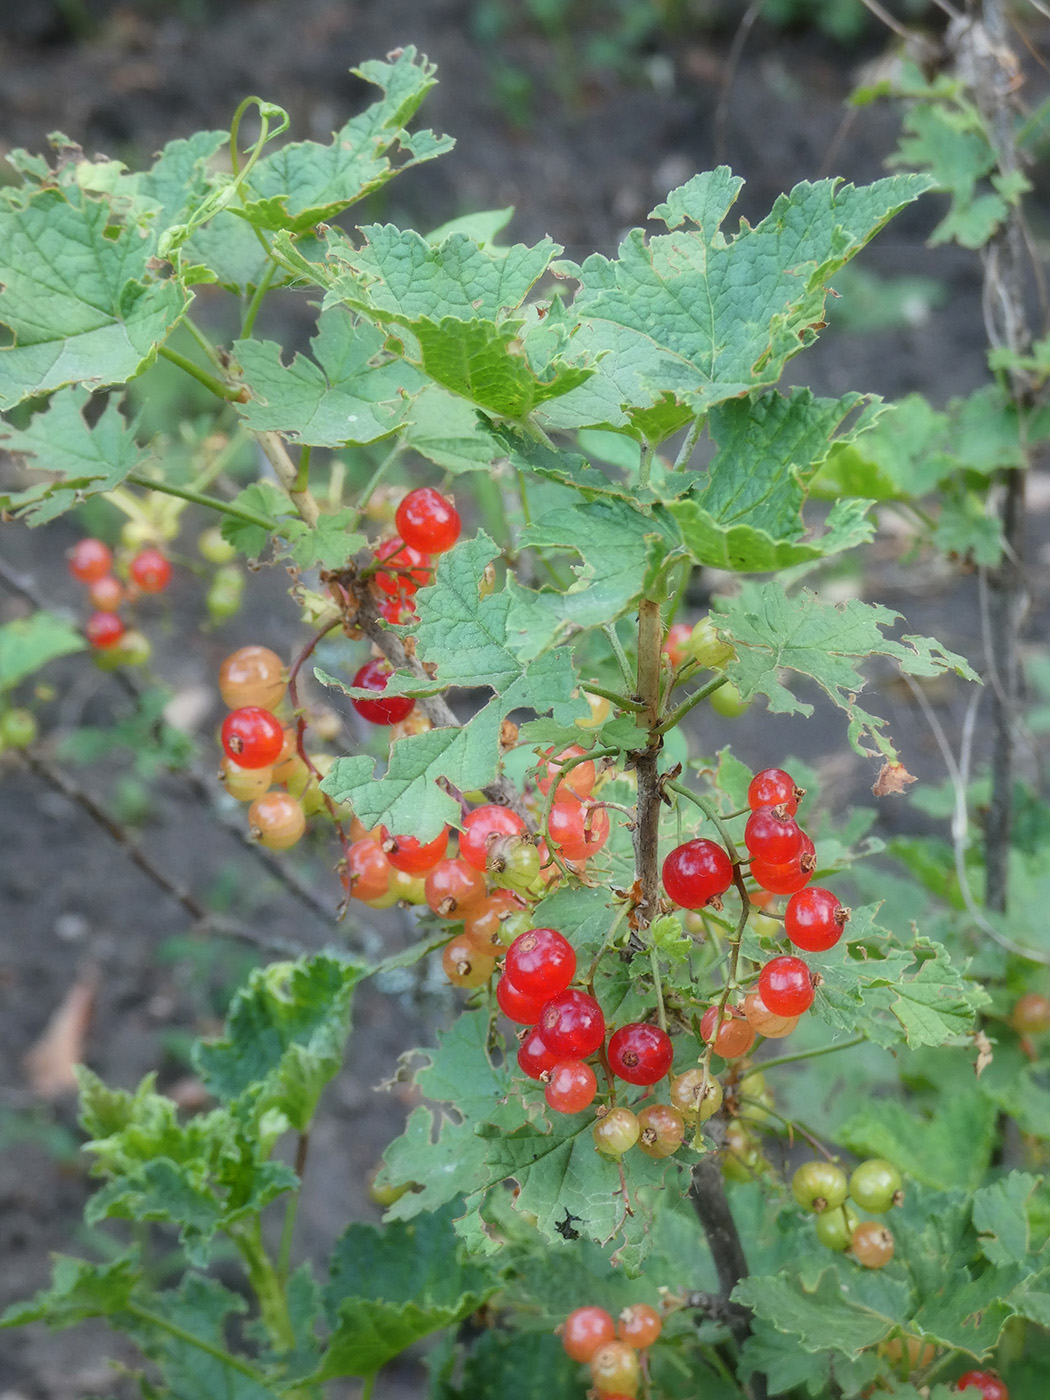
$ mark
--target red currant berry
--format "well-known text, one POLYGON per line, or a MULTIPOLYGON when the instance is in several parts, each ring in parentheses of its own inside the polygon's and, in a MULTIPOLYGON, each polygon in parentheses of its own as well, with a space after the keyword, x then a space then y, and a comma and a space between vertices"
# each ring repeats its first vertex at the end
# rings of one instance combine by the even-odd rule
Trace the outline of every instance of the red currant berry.
POLYGON ((774 958, 763 967, 759 976, 758 990, 766 1007, 775 1014, 785 1016, 797 1016, 808 1010, 815 996, 810 970, 801 959, 788 955, 782 955, 774 958))
POLYGON ((80 540, 70 550, 67 556, 69 572, 78 582, 90 584, 99 580, 110 572, 113 559, 111 550, 101 540, 89 537, 80 540))
POLYGON ((625 1307, 619 1315, 616 1327, 616 1334, 619 1340, 626 1342, 637 1349, 646 1349, 658 1339, 662 1330, 661 1314, 649 1305, 643 1303, 625 1307))
POLYGON ((786 771, 776 768, 769 768, 758 773, 752 778, 748 791, 748 805, 753 810, 765 806, 785 806, 789 815, 794 816, 799 802, 804 794, 804 790, 797 787, 794 781, 786 771))
POLYGON ((580 1112, 591 1104, 597 1092, 597 1080, 594 1070, 582 1060, 566 1059, 558 1062, 549 1072, 550 1078, 545 1091, 545 1097, 549 1107, 565 1115, 580 1112))
MULTIPOLYGON (((395 695, 384 699, 352 698, 351 702, 357 712, 369 722, 378 725, 392 725, 404 720, 414 707, 414 702, 411 697, 395 695)), ((356 687, 379 693, 384 692, 391 669, 389 662, 384 659, 374 658, 360 668, 353 678, 352 684, 356 687)))
POLYGON ((97 650, 105 650, 115 646, 124 634, 125 626, 122 620, 117 614, 110 612, 95 612, 90 615, 85 625, 85 634, 90 645, 97 650))
POLYGON ((692 632, 692 626, 687 623, 675 623, 669 628, 660 650, 669 658, 672 667, 677 669, 686 658, 685 643, 690 639, 692 632))
POLYGON ((367 837, 351 844, 346 851, 342 880, 350 897, 365 902, 380 898, 388 892, 391 876, 391 867, 381 848, 373 838, 367 837))
POLYGON ((785 931, 790 941, 797 947, 805 951, 814 952, 824 951, 834 946, 841 937, 850 913, 832 892, 821 887, 810 886, 794 894, 788 902, 785 912, 785 931))
POLYGON ((447 825, 440 834, 430 842, 420 843, 415 837, 402 835, 392 836, 383 828, 382 846, 389 862, 396 869, 412 875, 426 875, 444 856, 448 845, 449 831, 447 825))
POLYGON ((1020 995, 1011 1012, 1010 1023, 1019 1034, 1040 1034, 1050 1029, 1050 999, 1036 991, 1020 995))
POLYGON ((249 704, 273 711, 285 695, 287 684, 285 669, 280 657, 270 649, 259 645, 249 645, 239 649, 227 657, 220 668, 218 680, 221 697, 229 709, 236 709, 249 704))
POLYGON ((955 1390, 959 1392, 970 1390, 980 1392, 984 1400, 1009 1400, 1007 1387, 994 1372, 971 1370, 959 1377, 955 1384, 955 1390))
MULTIPOLYGON (((573 796, 582 800, 590 795, 596 780, 596 767, 591 759, 576 765, 558 785, 555 801, 570 801, 573 796)), ((545 796, 559 775, 564 764, 575 758, 583 758, 587 750, 578 745, 573 745, 555 754, 553 749, 548 749, 544 755, 547 761, 542 765, 536 781, 538 788, 545 796)))
POLYGON ((673 1060, 673 1047, 670 1037, 660 1028, 647 1023, 632 1023, 621 1027, 610 1038, 608 1049, 609 1066, 613 1074, 629 1083, 637 1085, 650 1085, 656 1083, 668 1073, 673 1060))
POLYGON ((424 554, 439 554, 451 549, 460 536, 461 520, 452 502, 428 486, 410 491, 399 504, 395 517, 395 524, 404 542, 424 554))
POLYGON ((113 612, 122 604, 125 598, 125 590, 123 584, 112 575, 106 574, 101 578, 92 582, 88 588, 88 598, 93 608, 98 611, 105 612, 113 612))
POLYGON ((459 854, 461 859, 481 871, 486 870, 490 845, 501 836, 522 835, 526 830, 524 821, 512 809, 496 804, 490 804, 474 809, 465 816, 459 840, 459 854))
POLYGON ((277 790, 260 795, 251 803, 248 813, 250 836, 268 849, 279 850, 288 849, 300 840, 306 830, 306 816, 302 807, 295 797, 284 791, 277 790))
POLYGON ((775 1015, 767 1009, 758 991, 751 991, 744 996, 743 1011, 748 1021, 757 1033, 768 1039, 784 1038, 796 1028, 799 1020, 798 1016, 787 1017, 775 1015))
POLYGON ((670 1087, 671 1104, 688 1120, 703 1123, 721 1108, 723 1100, 723 1090, 719 1080, 707 1076, 702 1068, 695 1067, 672 1079, 670 1087))
POLYGON ((604 1155, 618 1158, 635 1145, 640 1135, 640 1128, 637 1117, 630 1109, 621 1106, 612 1109, 607 1113, 597 1119, 592 1129, 592 1136, 597 1150, 604 1155))
POLYGON ((802 1208, 819 1214, 839 1207, 845 1202, 848 1188, 846 1173, 835 1163, 822 1160, 812 1160, 801 1164, 795 1171, 792 1178, 792 1193, 796 1201, 802 1208))
POLYGON ((532 1079, 539 1081, 544 1073, 548 1071, 566 1057, 549 1049, 545 1043, 538 1027, 533 1027, 524 1038, 517 1053, 517 1063, 522 1072, 532 1079))
POLYGON ((720 1024, 718 1005, 713 1005, 707 1009, 701 1019, 700 1034, 706 1043, 714 1043, 714 1051, 723 1059, 738 1058, 748 1053, 754 1044, 755 1031, 748 1021, 738 1012, 726 1005, 720 1024))
POLYGON ((849 1191, 853 1201, 863 1209, 875 1214, 885 1213, 893 1206, 902 1204, 904 1199, 903 1180, 901 1173, 892 1163, 880 1158, 873 1158, 862 1162, 852 1172, 849 1183, 849 1191))
POLYGON ((498 981, 496 987, 496 1002, 508 1019, 520 1025, 535 1026, 538 1022, 547 998, 530 996, 520 990, 505 974, 498 981))
POLYGON ((589 1362, 595 1351, 607 1342, 614 1340, 616 1334, 613 1320, 610 1314, 600 1307, 586 1306, 577 1309, 569 1315, 560 1329, 564 1350, 573 1361, 584 1363, 589 1362))
POLYGON ((711 840, 700 838, 678 845, 664 860, 662 871, 664 887, 669 898, 679 906, 690 909, 699 909, 721 896, 733 882, 733 868, 728 855, 722 847, 711 840))
POLYGON ((376 573, 375 582, 381 591, 395 598, 407 598, 416 592, 420 586, 426 586, 432 579, 432 570, 429 558, 396 536, 385 541, 376 549, 375 558, 388 567, 376 573))
POLYGON ((442 964, 449 981, 462 988, 471 989, 485 984, 494 973, 496 959, 492 956, 480 952, 464 933, 453 936, 442 952, 442 964))
POLYGON ((592 1356, 589 1366, 592 1383, 599 1396, 607 1398, 615 1394, 635 1396, 639 1387, 641 1374, 639 1358, 633 1346, 621 1341, 613 1341, 604 1344, 592 1356))
MULTIPOLYGON (((657 1160, 671 1156, 680 1147, 685 1135, 685 1121, 681 1112, 667 1104, 655 1103, 640 1109, 637 1115, 640 1131, 638 1145, 643 1154, 657 1160)), ((632 1340, 624 1336, 623 1340, 632 1340)))
POLYGON ((230 712, 223 723, 221 733, 222 746, 227 755, 243 768, 259 768, 272 766, 280 755, 284 742, 283 728, 279 720, 269 711, 256 706, 247 706, 230 712))
POLYGON ((443 918, 457 918, 462 916, 462 911, 483 899, 486 892, 485 878, 482 874, 456 858, 447 858, 440 861, 425 877, 426 902, 434 913, 443 918))
POLYGON ((802 832, 793 818, 775 807, 761 807, 752 812, 746 824, 744 840, 751 857, 767 864, 783 864, 791 861, 800 853, 802 832))
POLYGON ((605 1035, 605 1019, 599 1004, 591 995, 570 987, 549 1000, 543 1007, 538 1028, 546 1045, 561 1058, 583 1058, 593 1053, 602 1045, 605 1035))
POLYGON ((493 952, 502 952, 519 933, 527 931, 530 921, 523 902, 509 890, 497 890, 465 911, 464 918, 465 931, 479 947, 483 947, 493 952))
POLYGON ((610 830, 610 822, 606 809, 589 802, 573 799, 555 801, 549 813, 548 828, 551 840, 565 860, 576 862, 584 861, 600 851, 607 841, 610 830))
POLYGON ((156 548, 147 547, 134 556, 129 566, 129 575, 134 584, 144 593, 159 593, 165 590, 169 584, 172 576, 172 566, 166 557, 156 548))
POLYGON ((505 974, 523 994, 548 1000, 567 988, 575 974, 577 957, 572 946, 558 931, 547 928, 533 928, 515 938, 506 952, 505 974))
POLYGON ((793 894, 805 887, 812 878, 816 868, 815 847, 806 833, 802 832, 801 850, 793 860, 779 865, 753 859, 748 872, 764 890, 774 894, 793 894))
POLYGON ((864 1221, 854 1229, 851 1241, 851 1250, 856 1260, 865 1267, 875 1269, 884 1267, 893 1257, 895 1244, 893 1235, 886 1227, 876 1221, 864 1221))

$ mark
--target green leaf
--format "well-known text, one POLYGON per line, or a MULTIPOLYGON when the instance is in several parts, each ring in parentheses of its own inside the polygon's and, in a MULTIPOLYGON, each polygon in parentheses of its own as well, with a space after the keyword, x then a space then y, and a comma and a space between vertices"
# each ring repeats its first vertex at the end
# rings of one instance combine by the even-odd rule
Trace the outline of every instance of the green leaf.
POLYGON ((408 415, 408 396, 418 385, 417 376, 383 352, 383 335, 368 322, 356 322, 347 312, 334 308, 320 314, 317 333, 311 341, 315 360, 297 354, 289 365, 282 364, 282 347, 273 341, 235 340, 233 348, 252 398, 236 406, 246 425, 254 431, 276 431, 305 444, 330 447, 372 443, 396 432, 408 415))
POLYGON ((545 1400, 580 1400, 580 1384, 574 1364, 568 1360, 559 1338, 552 1333, 514 1332, 490 1328, 484 1331, 470 1351, 463 1366, 462 1378, 453 1393, 457 1400, 525 1400, 529 1397, 542 1395, 545 1400))
POLYGON ((995 1266, 1009 1267, 1028 1253, 1031 1247, 1027 1203, 1040 1184, 1040 1179, 1024 1172, 1011 1171, 1005 1178, 975 1191, 973 1201, 973 1224, 978 1233, 982 1253, 995 1266))
MULTIPOLYGON (((290 511, 291 504, 286 494, 272 482, 263 479, 246 487, 233 498, 232 504, 243 510, 270 517, 278 517, 290 511)), ((272 531, 270 527, 259 524, 230 515, 224 515, 220 526, 223 537, 233 544, 249 558, 258 558, 266 548, 270 540, 272 531)))
POLYGON ((305 570, 318 566, 327 569, 343 568, 354 554, 364 547, 367 542, 364 536, 349 528, 357 523, 359 516, 356 510, 347 508, 333 513, 321 515, 313 527, 300 520, 290 519, 281 522, 280 531, 288 543, 290 556, 299 568, 305 570))
POLYGON ((813 340, 822 321, 827 279, 862 247, 889 218, 931 186, 928 177, 896 176, 859 189, 833 180, 802 184, 777 200, 769 216, 753 228, 743 222, 736 236, 727 239, 718 229, 743 186, 724 166, 693 178, 652 213, 673 231, 649 239, 638 229, 626 236, 615 262, 595 253, 581 265, 561 263, 556 270, 581 282, 572 310, 582 321, 576 340, 576 354, 606 352, 597 369, 599 377, 612 380, 627 412, 649 409, 670 391, 696 416, 716 404, 777 382, 787 361, 813 340))
POLYGON ((12 453, 28 456, 30 469, 55 474, 56 479, 36 483, 25 491, 0 497, 0 504, 26 519, 30 525, 40 525, 79 504, 87 496, 111 490, 149 459, 149 452, 135 441, 135 425, 127 422, 114 402, 109 402, 89 426, 82 413, 92 401, 90 393, 80 388, 56 392, 45 411, 36 414, 23 430, 0 424, 0 439, 12 453))
POLYGON ((332 1332, 317 1379, 372 1374, 400 1352, 432 1332, 455 1324, 477 1310, 497 1289, 498 1281, 491 1271, 462 1260, 462 1249, 453 1232, 451 1211, 422 1214, 409 1222, 395 1221, 381 1229, 365 1224, 351 1224, 335 1244, 324 1302, 332 1332))
POLYGON ((188 767, 197 752, 191 736, 167 723, 163 714, 172 697, 167 690, 154 689, 139 692, 136 711, 106 728, 85 725, 67 734, 61 742, 60 754, 63 759, 82 764, 94 763, 120 753, 131 756, 136 773, 150 778, 163 771, 175 771, 188 767))
POLYGON ((222 1039, 197 1044, 193 1059, 207 1089, 225 1103, 245 1097, 260 1107, 279 1109, 293 1128, 302 1131, 308 1125, 323 1087, 340 1067, 349 1026, 351 994, 366 968, 324 953, 290 962, 278 962, 252 971, 247 984, 232 1000, 222 1039))
POLYGON ((452 473, 480 470, 491 471, 493 454, 491 437, 479 420, 477 412, 470 404, 434 383, 429 383, 413 400, 402 436, 405 446, 452 473))
POLYGON ((889 737, 881 733, 886 721, 859 708, 855 696, 866 684, 855 663, 877 654, 893 657, 909 675, 929 676, 950 670, 970 681, 978 678, 965 660, 928 638, 908 636, 898 641, 886 637, 882 630, 893 625, 900 615, 884 607, 854 599, 835 605, 825 604, 807 590, 792 599, 778 582, 759 585, 745 583, 737 597, 722 604, 720 611, 738 654, 727 666, 727 674, 746 698, 760 692, 768 697, 770 710, 780 713, 812 714, 812 706, 798 700, 779 680, 784 670, 812 678, 850 719, 850 742, 857 752, 897 758, 889 737))
POLYGON ((187 309, 190 296, 174 281, 162 279, 148 266, 155 245, 134 226, 112 226, 108 201, 49 187, 32 196, 22 207, 0 207, 0 281, 0 322, 9 327, 14 343, 0 350, 0 409, 9 408, 26 398, 76 383, 94 387, 125 382, 145 367, 187 309))
POLYGON ((843 1261, 836 1261, 813 1278, 789 1272, 772 1276, 750 1277, 738 1284, 731 1295, 778 1331, 792 1336, 802 1348, 813 1353, 830 1351, 852 1358, 882 1340, 892 1328, 909 1316, 910 1290, 906 1282, 883 1271, 861 1270, 843 1261))
POLYGON ((37 1293, 33 1299, 11 1305, 0 1318, 0 1327, 12 1327, 43 1320, 53 1330, 75 1325, 91 1317, 114 1317, 124 1309, 142 1274, 137 1255, 123 1254, 108 1264, 96 1264, 67 1256, 55 1255, 50 1286, 37 1293))
POLYGON ((409 44, 397 56, 385 61, 369 61, 351 70, 354 75, 382 89, 384 96, 344 125, 327 146, 311 141, 288 144, 257 162, 243 191, 243 209, 231 209, 259 228, 303 232, 336 217, 347 208, 383 186, 398 173, 451 150, 455 142, 426 130, 412 135, 405 128, 436 81, 435 68, 409 44))
POLYGON ((85 649, 86 643, 81 633, 56 614, 43 610, 39 610, 25 618, 15 619, 0 626, 0 692, 8 692, 53 660, 85 649))
POLYGON ((840 1127, 839 1140, 859 1155, 883 1157, 895 1164, 907 1176, 934 1187, 973 1190, 979 1185, 988 1166, 996 1139, 996 1105, 977 1096, 943 1098, 933 1116, 919 1116, 897 1102, 885 1099, 870 1100, 840 1127))

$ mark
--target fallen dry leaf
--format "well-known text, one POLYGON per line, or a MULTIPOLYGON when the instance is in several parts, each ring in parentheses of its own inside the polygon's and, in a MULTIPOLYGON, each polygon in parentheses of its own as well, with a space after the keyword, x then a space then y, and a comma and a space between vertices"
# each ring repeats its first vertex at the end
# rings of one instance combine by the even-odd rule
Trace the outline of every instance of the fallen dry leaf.
POLYGON ((50 1018, 42 1034, 24 1055, 23 1065, 32 1088, 42 1098, 56 1098, 77 1087, 74 1069, 83 1059, 84 1042, 91 1023, 98 980, 97 970, 93 967, 80 974, 50 1018))

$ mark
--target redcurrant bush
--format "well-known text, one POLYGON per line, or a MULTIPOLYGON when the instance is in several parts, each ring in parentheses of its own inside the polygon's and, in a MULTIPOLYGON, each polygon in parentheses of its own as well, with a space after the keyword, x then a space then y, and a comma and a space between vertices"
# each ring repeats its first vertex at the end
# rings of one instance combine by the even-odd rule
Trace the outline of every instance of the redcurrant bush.
POLYGON ((451 549, 458 539, 461 531, 461 519, 451 501, 431 487, 422 487, 409 492, 398 505, 395 517, 395 524, 402 540, 409 546, 425 555, 439 554, 451 549))
POLYGON ((647 1023, 631 1023, 616 1030, 610 1038, 607 1052, 610 1070, 619 1078, 636 1085, 651 1085, 663 1078, 670 1070, 674 1052, 670 1037, 660 1028, 647 1023))
POLYGON ((574 1362, 587 1363, 599 1347, 615 1339, 616 1329, 612 1316, 602 1308, 595 1306, 583 1306, 570 1313, 560 1328, 563 1349, 574 1362))
POLYGON ((811 974, 806 964, 800 959, 790 955, 781 955, 770 960, 761 970, 759 977, 758 990, 764 1004, 772 1013, 787 1017, 799 1016, 807 1010, 815 997, 811 974))
POLYGON ((733 880, 733 868, 728 855, 722 846, 705 838, 698 838, 679 845, 665 858, 662 869, 663 884, 669 899, 685 909, 700 909, 726 892, 733 880))

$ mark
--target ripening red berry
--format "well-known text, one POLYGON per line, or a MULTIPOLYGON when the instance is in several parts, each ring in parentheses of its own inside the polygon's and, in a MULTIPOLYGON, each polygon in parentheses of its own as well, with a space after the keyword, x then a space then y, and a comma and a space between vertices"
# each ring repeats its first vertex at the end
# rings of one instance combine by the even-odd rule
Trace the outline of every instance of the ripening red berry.
POLYGON ((754 1044, 755 1032, 749 1021, 733 1008, 725 1006, 719 1023, 719 1010, 717 1005, 712 1005, 703 1014, 700 1025, 701 1036, 706 1043, 711 1043, 713 1038, 715 1051, 722 1059, 733 1059, 747 1054, 754 1044))
POLYGON ((684 645, 692 635, 692 625, 688 623, 675 623, 669 628, 660 650, 669 658, 672 667, 678 668, 686 658, 684 645))
POLYGON ((549 928, 532 928, 517 936, 506 951, 505 975, 522 994, 547 1001, 567 988, 575 975, 577 957, 572 946, 561 933, 549 928))
POLYGON ((494 952, 502 952, 519 933, 527 931, 531 921, 523 901, 509 890, 497 890, 465 911, 464 916, 464 930, 479 946, 494 952))
POLYGON ((440 554, 450 549, 456 542, 461 532, 461 520, 452 502, 432 487, 422 487, 409 492, 398 505, 394 522, 404 542, 424 554, 440 554))
POLYGON ((280 755, 284 742, 284 732, 280 721, 269 711, 257 706, 247 706, 230 712, 223 723, 221 733, 222 746, 227 755, 242 768, 259 768, 272 766, 280 755))
POLYGON ((373 838, 367 837, 353 843, 347 848, 342 876, 343 883, 350 897, 365 902, 381 898, 388 893, 391 876, 391 866, 379 845, 373 838))
POLYGON ((485 984, 493 974, 496 960, 493 956, 480 952, 465 934, 461 933, 454 936, 445 947, 442 954, 442 964, 449 981, 462 988, 471 989, 485 984))
POLYGON ((670 852, 663 862, 662 874, 665 891, 673 902, 687 909, 700 909, 726 892, 733 880, 733 868, 727 852, 715 842, 704 838, 700 838, 683 843, 670 852))
POLYGON ((1015 1003, 1010 1016, 1010 1024, 1020 1034, 1040 1034, 1050 1029, 1050 999, 1038 992, 1029 992, 1021 995, 1015 1003))
POLYGON ((797 1027, 799 1016, 788 1017, 775 1015, 767 1009, 758 991, 751 991, 744 996, 743 1011, 746 1018, 757 1033, 768 1039, 784 1038, 797 1027))
POLYGON ((853 1231, 850 1248, 855 1259, 866 1268, 878 1269, 884 1267, 893 1257, 895 1244, 893 1235, 885 1226, 876 1221, 862 1221, 853 1231))
POLYGON ((775 807, 761 807, 753 811, 747 821, 744 838, 747 848, 753 859, 769 864, 784 864, 794 859, 801 851, 802 833, 796 821, 783 810, 775 807))
POLYGON ((597 1050, 603 1043, 605 1035, 605 1019, 599 1004, 591 995, 576 989, 568 988, 551 999, 544 1005, 537 1028, 546 1046, 561 1058, 583 1058, 597 1050))
POLYGON ((457 858, 445 858, 428 872, 425 878, 426 901, 432 911, 442 918, 462 917, 462 911, 482 900, 487 892, 484 875, 457 858))
POLYGON ((753 810, 765 806, 785 806, 788 815, 794 816, 799 802, 805 791, 797 787, 791 776, 784 769, 770 768, 757 773, 752 779, 748 791, 748 805, 753 810))
POLYGON ((97 650, 106 650, 116 645, 124 634, 125 626, 122 620, 117 614, 109 612, 93 612, 85 624, 85 634, 90 645, 97 650))
MULTIPOLYGON (((676 1108, 664 1103, 653 1103, 639 1109, 637 1116, 640 1131, 638 1145, 642 1153, 656 1160, 661 1160, 674 1154, 681 1145, 685 1135, 685 1122, 683 1114, 676 1108)), ((632 1340, 622 1336, 621 1340, 632 1340)), ((632 1345, 642 1345, 633 1341, 632 1345)))
MULTIPOLYGON (((351 702, 356 711, 369 722, 378 725, 392 725, 404 720, 414 707, 414 700, 407 696, 393 695, 382 699, 352 698, 351 702)), ((352 685, 381 694, 385 691, 391 669, 389 662, 382 658, 374 658, 361 666, 353 678, 352 685)))
POLYGON ((153 547, 146 547, 133 557, 129 566, 129 575, 134 584, 144 593, 160 593, 166 589, 172 577, 172 566, 162 552, 153 547))
POLYGON ((667 1074, 672 1064, 674 1051, 670 1037, 660 1027, 645 1023, 631 1023, 619 1028, 610 1038, 608 1049, 609 1066, 613 1074, 632 1085, 654 1085, 667 1074))
POLYGON ((69 572, 78 582, 90 584, 99 580, 110 572, 113 558, 111 550, 101 541, 91 536, 78 541, 69 551, 67 557, 69 572))
POLYGON ((980 1393, 984 1400, 1009 1400, 1007 1387, 993 1371, 970 1370, 959 1377, 954 1387, 957 1392, 974 1391, 980 1393))
POLYGON ((597 1080, 594 1070, 581 1059, 565 1059, 555 1064, 549 1072, 550 1077, 545 1090, 545 1097, 549 1107, 565 1115, 580 1112, 591 1104, 597 1092, 597 1080))
POLYGON ((645 1349, 652 1345, 660 1336, 662 1329, 662 1319, 660 1314, 648 1304, 641 1303, 627 1306, 620 1312, 616 1328, 616 1335, 620 1340, 628 1343, 637 1349, 645 1349))
POLYGON ((421 843, 415 837, 403 835, 391 836, 384 827, 382 833, 382 846, 388 860, 394 868, 410 875, 426 875, 444 856, 448 845, 449 831, 447 826, 431 842, 421 843))
POLYGON ((841 937, 850 914, 832 892, 821 887, 809 886, 793 895, 785 908, 785 931, 789 939, 796 947, 809 952, 824 951, 834 946, 841 937))
MULTIPOLYGON (((596 767, 591 759, 575 765, 558 785, 555 800, 560 801, 571 800, 572 796, 582 799, 590 795, 596 780, 596 767)), ((547 750, 544 755, 546 763, 542 764, 535 783, 542 794, 546 795, 565 764, 571 760, 584 757, 587 750, 578 745, 572 745, 556 753, 553 748, 547 750)))
POLYGON ((587 1363, 599 1347, 615 1338, 615 1326, 611 1315, 602 1308, 595 1306, 584 1306, 569 1314, 560 1330, 564 1349, 572 1361, 587 1363))
POLYGON ((230 710, 252 705, 273 711, 283 698, 287 689, 287 681, 284 664, 279 656, 268 648, 258 645, 249 645, 239 649, 226 657, 220 668, 218 682, 223 701, 230 710))
POLYGON ((459 842, 459 857, 478 870, 485 871, 491 843, 501 836, 525 834, 526 828, 524 821, 510 808, 496 804, 487 804, 471 811, 464 817, 459 842))
POLYGON ((248 812, 249 832, 252 839, 269 849, 276 850, 288 849, 300 840, 306 830, 306 817, 300 802, 286 791, 276 790, 259 795, 251 804, 248 812))
POLYGON ((98 611, 105 612, 113 612, 121 605, 125 598, 125 590, 123 584, 112 575, 106 574, 101 578, 90 583, 88 590, 88 598, 93 608, 98 611))
POLYGON ((782 955, 772 959, 762 968, 759 976, 758 989, 765 1007, 775 1014, 787 1017, 797 1016, 808 1010, 815 996, 810 970, 801 959, 788 955, 782 955))
POLYGON ((621 1341, 611 1341, 598 1348, 593 1355, 589 1363, 592 1383, 599 1396, 608 1397, 617 1394, 636 1395, 640 1382, 641 1370, 637 1353, 633 1346, 621 1341))
MULTIPOLYGON (((611 828, 607 810, 588 801, 580 801, 569 793, 566 800, 556 800, 550 809, 548 827, 551 841, 565 860, 576 862, 584 861, 596 854, 606 843, 611 828)), ((563 790, 559 785, 559 797, 563 790)))
POLYGON ((407 544, 400 537, 396 536, 381 543, 375 551, 375 558, 386 566, 375 574, 375 581, 380 590, 394 598, 407 598, 420 588, 430 583, 433 573, 428 556, 407 544))
POLYGON ((765 890, 774 894, 793 894, 805 887, 812 878, 816 868, 815 848, 807 833, 803 832, 800 853, 792 860, 782 864, 774 864, 753 859, 749 868, 750 875, 765 890))

